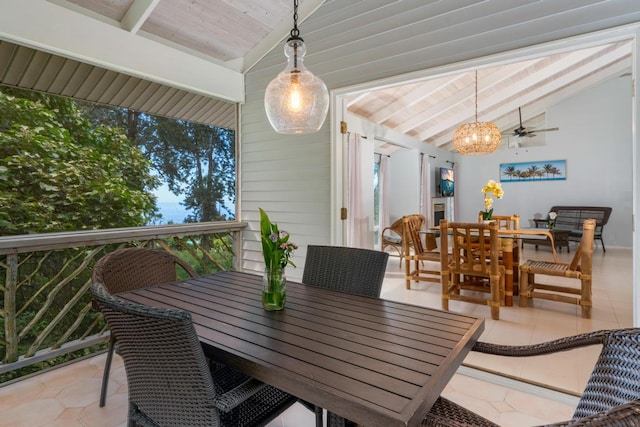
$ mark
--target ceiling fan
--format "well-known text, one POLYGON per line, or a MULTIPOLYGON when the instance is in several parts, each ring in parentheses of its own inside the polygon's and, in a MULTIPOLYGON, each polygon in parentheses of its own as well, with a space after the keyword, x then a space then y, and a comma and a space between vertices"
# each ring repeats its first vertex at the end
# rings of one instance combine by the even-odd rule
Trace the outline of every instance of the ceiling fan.
POLYGON ((532 137, 536 136, 536 133, 552 131, 558 131, 559 129, 558 127, 543 129, 526 130, 526 129, 523 125, 521 112, 521 108, 519 106, 518 110, 519 114, 519 123, 520 123, 518 128, 514 129, 513 134, 509 136, 516 137, 532 137))

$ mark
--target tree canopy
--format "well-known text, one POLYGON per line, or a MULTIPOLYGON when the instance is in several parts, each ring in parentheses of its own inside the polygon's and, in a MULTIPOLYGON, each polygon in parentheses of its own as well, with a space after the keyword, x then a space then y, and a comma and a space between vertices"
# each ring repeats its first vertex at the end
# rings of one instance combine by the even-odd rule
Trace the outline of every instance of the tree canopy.
POLYGON ((225 220, 235 217, 235 135, 233 130, 207 125, 145 114, 137 111, 90 105, 82 105, 83 113, 95 124, 101 123, 122 128, 132 143, 140 149, 145 156, 154 166, 155 171, 173 194, 184 197, 182 205, 193 212, 186 217, 185 222, 201 222, 225 220))
POLYGON ((72 100, 31 92, 2 88, 0 92, 0 235, 90 229, 140 226, 147 224, 156 213, 155 196, 151 193, 160 183, 152 173, 152 165, 139 149, 131 144, 121 128, 93 125, 85 118, 72 100))

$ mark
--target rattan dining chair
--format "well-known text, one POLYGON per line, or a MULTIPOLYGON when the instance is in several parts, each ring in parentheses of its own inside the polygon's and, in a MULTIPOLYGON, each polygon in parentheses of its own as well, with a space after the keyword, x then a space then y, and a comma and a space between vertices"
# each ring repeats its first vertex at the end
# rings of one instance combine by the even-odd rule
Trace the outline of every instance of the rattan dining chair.
POLYGON ((442 309, 449 310, 449 300, 455 300, 479 304, 489 305, 492 319, 498 320, 501 302, 504 301, 505 285, 505 267, 500 264, 499 253, 498 226, 494 221, 487 224, 479 223, 460 223, 441 220, 440 224, 441 244, 441 263, 442 309), (451 254, 448 253, 449 239, 451 240, 451 254), (482 292, 490 294, 484 298, 482 292))
POLYGON ((592 263, 595 224, 597 222, 593 219, 584 220, 582 236, 571 263, 566 263, 547 261, 528 260, 520 266, 520 277, 519 290, 521 307, 527 307, 529 299, 534 298, 577 304, 581 307, 582 317, 591 318, 592 296, 592 263), (579 287, 566 285, 559 283, 543 283, 536 279, 536 275, 576 279, 579 283, 579 287))
MULTIPOLYGON (((539 344, 518 346, 499 345, 479 342, 471 350, 494 355, 519 357, 544 355, 594 345, 602 345, 601 352, 571 420, 555 423, 547 426, 566 427, 631 427, 640 425, 640 329, 604 330, 577 335, 539 344)), ((433 406, 421 425, 425 427, 498 427, 498 425, 441 396, 433 406)))
MULTIPOLYGON (((109 293, 116 294, 159 284, 175 281, 178 277, 178 268, 182 269, 187 276, 192 277, 197 275, 191 266, 181 259, 163 250, 139 247, 120 249, 107 254, 98 260, 92 269, 92 282, 103 284, 109 293)), ((103 376, 99 405, 101 407, 105 406, 111 365, 115 348, 116 336, 111 332, 103 376)))
POLYGON ((158 308, 130 302, 109 294, 101 284, 93 283, 91 289, 95 304, 104 316, 111 330, 118 338, 119 353, 123 359, 127 378, 129 407, 128 427, 215 426, 264 426, 297 401, 295 397, 222 365, 212 372, 209 368, 189 313, 178 309, 158 308))
MULTIPOLYGON (((303 284, 325 288, 347 293, 375 297, 379 298, 389 256, 386 252, 365 249, 335 246, 308 245, 302 281, 303 284)), ((328 411, 327 416, 327 426, 333 427, 354 425, 349 421, 328 411)), ((323 427, 323 409, 305 402, 301 402, 308 408, 316 413, 316 427, 323 427)))

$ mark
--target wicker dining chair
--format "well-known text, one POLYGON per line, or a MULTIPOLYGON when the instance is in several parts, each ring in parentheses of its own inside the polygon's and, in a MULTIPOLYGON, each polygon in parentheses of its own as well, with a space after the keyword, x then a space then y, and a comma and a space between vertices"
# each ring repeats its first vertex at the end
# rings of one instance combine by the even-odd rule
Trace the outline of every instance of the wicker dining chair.
POLYGON ((127 301, 109 294, 101 284, 95 282, 91 287, 91 293, 98 308, 103 314, 111 330, 118 338, 119 353, 123 359, 127 378, 129 407, 128 427, 215 426, 264 426, 297 401, 295 397, 222 365, 212 372, 206 360, 190 314, 183 310, 152 307, 127 301))
POLYGON ((571 263, 547 261, 528 260, 520 266, 520 277, 519 290, 521 307, 527 307, 529 298, 537 298, 580 305, 583 318, 591 318, 592 296, 592 263, 595 224, 595 219, 586 219, 583 224, 583 230, 580 242, 571 263), (536 279, 536 275, 574 279, 579 282, 579 286, 572 286, 556 283, 543 283, 536 279))
MULTIPOLYGON (((325 288, 347 293, 375 297, 379 298, 384 278, 389 254, 385 252, 365 249, 335 246, 328 246, 308 245, 302 281, 303 284, 325 288)), ((327 418, 327 425, 333 427, 354 425, 349 421, 328 411, 327 418)), ((316 427, 323 427, 323 409, 303 401, 304 406, 316 413, 316 427)))
POLYGON ((359 295, 379 297, 381 290, 389 254, 385 252, 367 249, 335 246, 308 245, 302 281, 303 284, 359 295))
MULTIPOLYGON (((98 260, 92 269, 92 282, 103 284, 109 293, 116 294, 159 284, 175 281, 178 277, 177 272, 180 267, 189 278, 197 275, 191 266, 181 259, 163 250, 139 247, 120 249, 107 254, 98 260)), ((99 407, 103 407, 106 402, 108 383, 115 346, 116 336, 111 332, 102 382, 99 407)))
MULTIPOLYGON (((604 330, 586 333, 538 344, 518 346, 499 345, 481 342, 476 343, 472 350, 493 355, 520 357, 544 355, 594 345, 602 345, 601 352, 571 420, 552 424, 548 426, 563 427, 632 427, 640 425, 640 329, 604 330)), ((498 425, 441 396, 433 406, 421 425, 425 427, 498 427, 498 425)))

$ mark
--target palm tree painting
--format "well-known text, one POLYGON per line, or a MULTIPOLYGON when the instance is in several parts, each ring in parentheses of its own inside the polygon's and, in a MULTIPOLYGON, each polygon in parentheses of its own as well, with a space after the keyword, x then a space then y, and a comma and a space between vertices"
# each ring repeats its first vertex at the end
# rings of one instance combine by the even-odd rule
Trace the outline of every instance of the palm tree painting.
POLYGON ((500 182, 506 182, 540 181, 561 180, 566 180, 566 160, 555 160, 553 161, 525 162, 521 163, 512 163, 500 164, 500 182))

